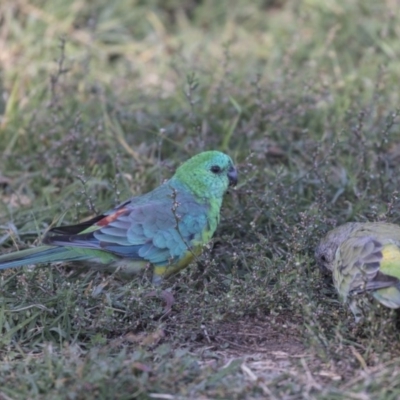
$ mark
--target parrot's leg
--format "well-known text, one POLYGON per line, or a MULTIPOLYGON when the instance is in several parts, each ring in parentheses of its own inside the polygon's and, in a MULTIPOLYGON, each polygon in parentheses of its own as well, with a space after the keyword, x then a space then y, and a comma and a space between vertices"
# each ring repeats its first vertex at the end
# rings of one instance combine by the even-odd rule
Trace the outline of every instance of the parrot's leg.
POLYGON ((175 299, 172 293, 168 290, 163 290, 159 293, 157 290, 153 290, 151 291, 144 296, 147 297, 158 297, 165 301, 166 305, 164 309, 164 313, 163 316, 168 315, 171 311, 172 307, 175 302, 175 299))

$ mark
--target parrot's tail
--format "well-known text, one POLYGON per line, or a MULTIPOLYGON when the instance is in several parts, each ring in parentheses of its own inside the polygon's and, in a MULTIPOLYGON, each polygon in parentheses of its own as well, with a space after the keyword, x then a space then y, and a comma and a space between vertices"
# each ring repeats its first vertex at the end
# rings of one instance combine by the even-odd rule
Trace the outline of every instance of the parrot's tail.
POLYGON ((39 246, 41 247, 31 248, 17 252, 6 254, 0 256, 0 270, 10 268, 33 264, 46 263, 61 261, 75 261, 88 259, 91 256, 76 251, 76 249, 67 247, 49 246, 39 246))
POLYGON ((397 285, 375 291, 372 293, 375 298, 382 304, 387 307, 395 309, 400 307, 400 290, 399 283, 397 283, 397 285))

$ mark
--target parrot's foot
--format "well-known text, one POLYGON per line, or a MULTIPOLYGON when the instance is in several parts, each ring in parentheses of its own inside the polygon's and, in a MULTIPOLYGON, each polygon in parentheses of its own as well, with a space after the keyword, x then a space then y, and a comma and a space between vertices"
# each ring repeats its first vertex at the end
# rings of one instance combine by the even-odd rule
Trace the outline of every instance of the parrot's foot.
POLYGON ((171 311, 172 307, 175 302, 175 299, 173 295, 170 291, 166 290, 161 290, 163 291, 159 292, 156 290, 152 290, 152 291, 146 294, 145 297, 158 297, 165 301, 166 305, 164 309, 164 313, 163 316, 168 315, 171 311))
POLYGON ((364 321, 370 310, 371 305, 368 300, 368 299, 362 296, 357 296, 359 297, 354 296, 354 297, 350 299, 349 306, 350 309, 355 319, 355 323, 358 324, 362 323, 364 321))

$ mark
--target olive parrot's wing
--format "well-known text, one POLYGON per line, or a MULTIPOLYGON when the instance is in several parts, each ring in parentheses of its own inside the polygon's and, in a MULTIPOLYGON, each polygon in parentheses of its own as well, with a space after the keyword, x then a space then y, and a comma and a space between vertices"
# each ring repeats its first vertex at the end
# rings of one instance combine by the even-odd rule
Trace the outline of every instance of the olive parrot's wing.
POLYGON ((400 249, 396 244, 387 239, 382 241, 373 236, 363 236, 361 237, 352 237, 343 242, 339 248, 336 257, 333 276, 335 285, 342 296, 346 298, 348 294, 366 291, 375 291, 384 288, 396 286, 399 284, 400 268, 400 249))

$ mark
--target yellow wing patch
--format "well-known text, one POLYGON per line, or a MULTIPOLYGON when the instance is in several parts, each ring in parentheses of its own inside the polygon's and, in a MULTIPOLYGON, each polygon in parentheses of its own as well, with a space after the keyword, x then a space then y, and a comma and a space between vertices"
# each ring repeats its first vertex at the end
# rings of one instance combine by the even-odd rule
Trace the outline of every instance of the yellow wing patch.
POLYGON ((400 249, 397 245, 393 244, 388 244, 383 247, 382 252, 382 259, 380 267, 380 271, 386 275, 393 276, 400 279, 400 249))

